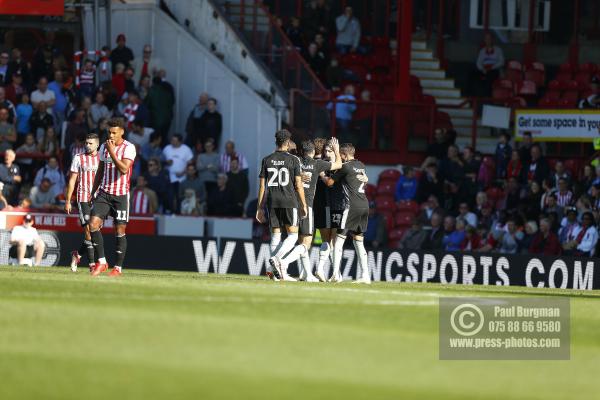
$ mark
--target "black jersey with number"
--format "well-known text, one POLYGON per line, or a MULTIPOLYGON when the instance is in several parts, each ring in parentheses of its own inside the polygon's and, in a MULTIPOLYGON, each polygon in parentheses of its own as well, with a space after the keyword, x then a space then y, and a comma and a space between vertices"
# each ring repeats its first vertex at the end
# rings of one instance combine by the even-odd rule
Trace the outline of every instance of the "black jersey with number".
POLYGON ((357 208, 369 208, 369 203, 365 193, 365 188, 366 184, 357 179, 358 175, 366 175, 364 164, 357 160, 351 160, 344 163, 341 169, 335 173, 332 177, 336 183, 333 187, 340 185, 343 191, 344 196, 350 209, 357 208))
MULTIPOLYGON (((331 210, 343 210, 349 208, 349 202, 344 190, 342 182, 336 182, 336 183, 328 189, 329 197, 329 205, 331 210)), ((339 174, 339 170, 330 175, 331 178, 335 178, 336 175, 339 174)))
POLYGON ((309 174, 311 178, 310 182, 303 184, 306 202, 308 207, 313 207, 316 192, 318 183, 320 180, 318 175, 322 172, 330 171, 333 163, 319 159, 315 159, 308 157, 304 157, 301 161, 301 169, 304 174, 309 174))
POLYGON ((301 171, 299 158, 286 152, 281 151, 277 151, 262 159, 260 174, 259 177, 265 179, 265 187, 267 199, 267 206, 270 208, 298 208, 298 200, 295 185, 295 178, 300 176, 301 171))

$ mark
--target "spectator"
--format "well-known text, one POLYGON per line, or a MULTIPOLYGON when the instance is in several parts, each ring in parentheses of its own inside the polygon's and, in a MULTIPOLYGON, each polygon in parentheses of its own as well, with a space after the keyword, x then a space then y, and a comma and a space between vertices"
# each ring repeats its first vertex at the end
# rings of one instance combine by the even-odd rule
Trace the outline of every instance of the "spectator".
POLYGON ((121 98, 126 93, 125 72, 125 65, 121 63, 117 63, 114 69, 112 76, 112 86, 115 90, 118 97, 121 98))
POLYGON ((336 18, 336 26, 337 30, 336 45, 337 52, 343 54, 350 52, 354 53, 358 50, 361 34, 361 29, 360 22, 353 15, 353 11, 352 7, 346 6, 343 14, 336 18))
POLYGON ((505 191, 506 195, 504 203, 504 208, 507 210, 516 210, 521 202, 521 189, 518 182, 515 178, 510 178, 507 182, 505 191))
POLYGON ((25 258, 35 257, 34 265, 41 265, 41 261, 45 250, 45 244, 39 235, 37 231, 33 226, 33 217, 29 214, 27 214, 24 219, 23 224, 15 226, 12 230, 10 238, 10 244, 17 250, 14 254, 11 247, 11 256, 16 256, 19 265, 25 265, 25 258))
POLYGON ((570 191, 567 179, 563 178, 559 178, 558 185, 559 189, 556 193, 557 202, 558 206, 562 207, 566 207, 572 204, 574 199, 572 191, 570 191))
POLYGON ((174 134, 171 139, 171 143, 164 148, 163 151, 162 158, 167 166, 171 188, 171 193, 175 194, 175 202, 173 205, 173 209, 175 212, 179 204, 178 195, 179 183, 185 179, 186 169, 187 163, 193 160, 193 154, 191 150, 187 145, 183 144, 183 139, 181 134, 174 134))
POLYGON ((370 202, 369 207, 369 216, 366 233, 365 231, 364 236, 365 245, 372 248, 378 248, 386 245, 387 239, 386 228, 386 224, 385 220, 382 215, 377 212, 374 202, 370 202))
POLYGON ((537 219, 541 213, 542 195, 541 189, 540 185, 536 182, 532 181, 529 185, 524 198, 524 205, 525 203, 524 211, 527 219, 537 219))
POLYGON ((463 150, 462 154, 463 162, 463 167, 465 175, 467 186, 469 193, 475 196, 477 192, 477 185, 476 185, 478 174, 480 167, 480 161, 475 157, 475 153, 472 147, 466 146, 463 150))
POLYGON ((313 42, 308 45, 307 51, 305 55, 305 59, 313 71, 318 77, 322 78, 325 74, 327 65, 327 61, 323 53, 320 52, 316 43, 313 42))
MULTIPOLYGON (((182 199, 185 197, 185 191, 189 189, 193 190, 195 195, 195 199, 202 205, 206 204, 206 190, 204 182, 200 178, 199 179, 195 164, 188 164, 186 168, 186 174, 185 178, 179 185, 179 198, 182 199)), ((202 206, 200 209, 201 210, 205 208, 202 206)))
POLYGON ((32 81, 31 80, 31 72, 28 63, 22 58, 22 54, 19 48, 13 48, 11 52, 11 60, 8 66, 8 78, 11 79, 12 75, 16 74, 20 74, 22 78, 24 90, 29 91, 31 88, 32 81))
POLYGON ((212 189, 216 188, 217 177, 220 167, 220 158, 219 154, 215 152, 214 140, 209 139, 204 143, 205 152, 198 155, 196 162, 196 168, 198 172, 198 177, 205 185, 208 194, 212 189))
POLYGON ((111 118, 112 114, 104 103, 105 103, 105 94, 101 91, 97 91, 95 98, 95 102, 91 105, 90 110, 90 118, 92 123, 94 127, 98 125, 101 119, 106 119, 111 118))
POLYGON ((45 209, 49 210, 55 208, 56 208, 56 196, 54 193, 50 179, 46 178, 42 178, 39 183, 34 185, 31 189, 29 197, 31 200, 31 207, 37 209, 45 209))
POLYGON ((92 120, 91 115, 91 110, 92 102, 90 97, 85 96, 81 100, 80 104, 80 108, 84 111, 84 120, 86 124, 88 132, 94 128, 95 128, 95 125, 92 120))
POLYGON ((232 209, 234 202, 233 194, 227 184, 227 174, 222 173, 217 176, 217 189, 208 192, 207 210, 207 215, 214 216, 233 216, 232 209))
POLYGON ((210 96, 206 93, 200 93, 199 100, 190 113, 187 119, 186 124, 186 144, 193 149, 198 150, 195 146, 203 144, 203 142, 198 142, 197 139, 201 136, 202 130, 201 122, 201 118, 207 108, 207 104, 210 96))
POLYGON ((145 175, 147 183, 147 187, 153 190, 157 194, 160 208, 162 206, 164 212, 168 213, 172 213, 174 200, 172 195, 170 182, 168 173, 165 170, 161 169, 160 158, 150 158, 147 165, 148 169, 145 175))
POLYGON ((446 157, 449 145, 444 130, 440 128, 436 128, 434 132, 434 143, 429 144, 427 151, 427 156, 434 157, 436 161, 440 161, 446 157))
POLYGON ((555 233, 551 231, 551 222, 546 218, 540 218, 539 229, 536 235, 535 235, 529 248, 529 253, 537 255, 541 255, 556 256, 561 254, 561 247, 558 238, 555 233))
POLYGON ((189 188, 184 190, 180 207, 180 211, 181 215, 196 216, 202 215, 201 206, 196 196, 196 192, 193 189, 189 188))
MULTIPOLYGON (((117 46, 111 51, 110 58, 113 68, 119 63, 126 67, 129 67, 134 59, 134 55, 131 49, 126 46, 126 38, 124 34, 119 34, 116 40, 117 46)), ((113 69, 113 75, 116 71, 116 69, 113 69)))
POLYGON ((338 60, 336 58, 332 58, 330 61, 328 66, 326 70, 326 80, 330 89, 334 91, 340 90, 341 84, 344 78, 344 74, 343 69, 339 64, 338 60))
POLYGON ((493 207, 488 203, 481 208, 481 212, 478 218, 478 222, 477 229, 486 231, 486 232, 490 230, 494 222, 493 207))
POLYGON ((515 254, 518 252, 520 243, 524 236, 522 232, 517 230, 516 220, 512 219, 508 219, 506 226, 506 231, 502 235, 501 239, 500 239, 498 251, 504 254, 515 254))
POLYGON ((159 69, 157 75, 160 79, 160 85, 170 93, 172 99, 174 99, 173 102, 175 102, 175 90, 171 83, 166 79, 167 72, 164 68, 160 68, 162 69, 159 69))
POLYGON ((418 215, 419 225, 424 226, 431 227, 431 218, 434 213, 437 213, 441 215, 445 212, 440 208, 438 199, 435 195, 430 195, 424 203, 422 204, 420 213, 418 215))
POLYGON ((446 251, 460 251, 463 242, 465 238, 465 224, 463 220, 457 220, 451 216, 447 216, 444 220, 444 237, 442 243, 446 251))
POLYGON ((143 48, 143 54, 142 59, 137 62, 133 62, 132 66, 134 69, 134 82, 138 85, 144 77, 151 77, 155 76, 158 70, 158 66, 156 60, 152 56, 152 47, 146 43, 143 48))
MULTIPOLYGON (((26 154, 37 153, 37 145, 33 134, 27 134, 24 142, 21 146, 17 148, 16 153, 19 154, 25 153, 26 154)), ((21 168, 25 181, 31 181, 33 174, 34 163, 33 159, 29 158, 20 158, 18 163, 21 168)))
POLYGON ((37 82, 42 77, 51 78, 54 67, 56 61, 55 57, 59 55, 59 51, 53 43, 54 39, 54 32, 47 32, 46 43, 39 47, 34 55, 32 70, 32 75, 33 81, 37 82))
POLYGON ((207 139, 212 138, 214 141, 216 149, 218 147, 222 132, 222 116, 217 110, 217 99, 212 98, 207 101, 207 108, 200 118, 198 128, 191 140, 193 147, 196 147, 197 142, 204 143, 207 139))
POLYGON ((326 0, 312 0, 309 4, 304 16, 304 22, 303 24, 306 30, 307 37, 311 38, 316 35, 320 35, 322 36, 328 32, 331 24, 331 17, 330 10, 327 4, 326 0))
POLYGON ((80 76, 79 94, 80 98, 86 96, 91 98, 93 94, 96 87, 95 81, 96 73, 96 69, 94 64, 91 59, 86 59, 83 64, 83 68, 81 69, 80 76))
POLYGON ((134 72, 133 68, 129 67, 126 67, 124 73, 124 75, 125 91, 129 93, 134 92, 137 85, 136 84, 134 80, 134 72))
POLYGON ((151 88, 152 84, 151 78, 148 76, 143 76, 145 77, 141 78, 140 82, 136 89, 142 101, 146 101, 147 96, 151 88))
POLYGON ((26 134, 32 132, 30 124, 30 119, 33 113, 33 108, 29 102, 29 95, 26 93, 22 93, 18 98, 18 104, 16 108, 16 122, 18 140, 17 141, 18 143, 23 141, 26 134))
POLYGON ((519 144, 518 149, 521 162, 523 166, 528 165, 531 161, 531 148, 533 144, 532 134, 528 130, 522 134, 522 140, 519 144))
POLYGON ((292 44, 299 50, 303 48, 304 46, 302 29, 300 25, 300 18, 293 16, 290 20, 290 26, 286 28, 286 34, 292 44))
POLYGON ((492 89, 492 85, 495 80, 499 78, 500 72, 504 65, 504 57, 502 49, 499 47, 494 45, 492 35, 490 32, 486 32, 484 38, 484 47, 479 52, 476 62, 476 66, 479 74, 479 78, 483 86, 483 90, 480 94, 485 97, 491 97, 492 89))
POLYGON ((48 160, 45 166, 39 169, 35 177, 34 182, 34 186, 39 186, 44 178, 46 178, 50 181, 51 185, 51 193, 53 197, 55 197, 63 193, 65 188, 65 179, 63 174, 59 167, 58 161, 56 157, 52 156, 48 160))
MULTIPOLYGON (((359 135, 355 144, 357 149, 365 149, 370 147, 372 140, 373 118, 373 106, 370 104, 371 100, 371 94, 369 90, 363 90, 361 93, 361 101, 358 106, 356 112, 354 113, 353 118, 358 126, 359 130, 359 135)), ((377 124, 378 128, 380 125, 379 120, 377 124)))
POLYGON ((67 123, 67 127, 65 133, 65 138, 64 142, 66 148, 70 148, 71 146, 76 140, 82 143, 85 141, 85 138, 89 132, 88 126, 85 117, 85 111, 82 109, 76 109, 73 120, 67 123))
POLYGON ((145 126, 150 126, 150 122, 149 113, 148 109, 145 104, 140 101, 139 95, 135 92, 128 92, 128 102, 127 106, 123 109, 123 116, 127 124, 127 129, 131 129, 131 125, 134 120, 138 119, 142 121, 145 126))
POLYGON ((556 190, 560 190, 560 180, 562 179, 566 180, 568 186, 571 182, 571 177, 570 173, 566 170, 563 161, 557 161, 555 165, 555 170, 552 174, 550 178, 553 186, 556 190))
POLYGON ((575 232, 579 231, 580 227, 578 220, 578 212, 576 207, 568 207, 566 210, 566 215, 561 222, 561 227, 558 234, 558 239, 561 245, 561 246, 565 244, 574 240, 576 236, 575 232))
POLYGON ((247 172, 248 168, 248 164, 244 155, 240 153, 235 150, 235 145, 233 141, 229 141, 225 143, 225 151, 220 157, 220 168, 222 173, 228 173, 231 169, 231 160, 235 158, 238 160, 240 169, 244 172, 247 172))
POLYGON ((17 206, 17 200, 22 180, 20 169, 18 165, 14 163, 17 154, 12 150, 5 150, 4 163, 0 165, 0 182, 2 182, 3 186, 2 192, 4 196, 8 201, 10 205, 17 206))
MULTIPOLYGON (((335 109, 334 114, 336 121, 336 125, 338 129, 338 135, 341 143, 350 142, 355 142, 352 137, 351 130, 351 126, 353 114, 356 110, 356 99, 354 95, 355 90, 353 85, 347 85, 344 90, 344 94, 337 96, 335 103, 335 109)), ((334 109, 334 102, 327 103, 326 109, 330 111, 334 109)))
POLYGON ((48 88, 48 82, 47 78, 43 77, 38 80, 38 89, 31 93, 31 99, 32 105, 36 108, 39 103, 43 102, 49 108, 53 108, 56 102, 56 97, 54 92, 48 88))
POLYGON ((230 170, 227 174, 227 184, 232 194, 233 200, 231 212, 235 216, 243 216, 244 205, 248 196, 249 190, 249 186, 248 177, 246 173, 241 172, 238 159, 235 158, 231 160, 230 170))
POLYGON ((598 233, 594 223, 594 215, 590 212, 586 212, 583 214, 581 227, 574 233, 575 239, 563 245, 564 255, 583 256, 594 256, 595 248, 598 241, 598 233))
POLYGON ((525 232, 521 241, 520 242, 520 252, 527 254, 531 245, 533 242, 533 240, 537 234, 538 230, 538 226, 535 221, 531 220, 526 223, 524 228, 525 232))
POLYGON ((149 91, 148 95, 145 100, 145 103, 151 115, 151 126, 163 137, 163 141, 166 142, 173 117, 173 107, 175 103, 175 98, 166 86, 161 81, 159 77, 155 77, 153 80, 153 84, 149 91))
POLYGON ((0 87, 0 108, 5 108, 9 111, 9 116, 8 120, 11 124, 14 123, 16 113, 15 112, 15 106, 10 100, 6 99, 6 93, 4 87, 0 87))
POLYGON ((30 118, 30 127, 32 132, 35 133, 36 139, 38 142, 42 138, 47 128, 51 126, 54 127, 54 120, 51 114, 47 112, 47 104, 43 101, 34 106, 34 110, 30 118))
POLYGON ((111 59, 110 60, 111 54, 111 50, 109 46, 103 46, 101 49, 105 54, 108 60, 106 62, 106 69, 98 68, 102 62, 101 60, 97 60, 97 66, 96 71, 97 69, 98 75, 97 80, 101 86, 107 82, 112 82, 113 65, 111 59))
POLYGON ((18 104, 18 97, 24 93, 28 93, 22 84, 23 80, 21 73, 14 73, 11 78, 10 84, 7 85, 5 89, 5 96, 7 100, 14 104, 18 104))
POLYGON ((441 203, 444 198, 444 183, 442 178, 438 172, 438 167, 434 162, 427 164, 425 171, 420 180, 417 187, 417 201, 422 202, 433 194, 441 203))
POLYGON ((511 153, 511 158, 507 165, 506 174, 507 179, 511 178, 515 178, 521 182, 522 180, 523 165, 520 159, 520 154, 518 150, 513 149, 511 153))
POLYGON ((468 225, 465 229, 465 236, 460 246, 460 251, 478 251, 482 246, 482 239, 477 230, 474 226, 468 225))
POLYGON ((8 121, 9 117, 8 109, 4 108, 0 108, 0 151, 5 151, 12 148, 17 139, 16 131, 14 125, 8 121))
POLYGON ((3 86, 10 83, 8 72, 9 74, 9 56, 8 52, 4 51, 3 50, 0 54, 0 86, 3 86))
POLYGON ((325 62, 325 67, 328 63, 330 54, 328 47, 328 45, 325 39, 325 37, 323 33, 317 33, 314 37, 314 42, 317 46, 317 53, 322 57, 325 62))
POLYGON ((38 142, 38 150, 42 153, 47 156, 58 156, 59 150, 60 149, 58 139, 55 130, 53 126, 48 126, 43 137, 41 141, 38 142))
POLYGON ((469 206, 467 202, 462 202, 459 206, 459 213, 456 219, 460 219, 464 221, 466 225, 474 227, 478 227, 478 221, 477 216, 475 213, 471 212, 469 206))
POLYGON ((148 163, 151 158, 156 158, 160 159, 162 155, 162 149, 161 147, 162 139, 161 135, 154 131, 149 138, 149 142, 141 146, 141 152, 140 157, 144 163, 148 163))
POLYGON ((431 218, 431 229, 428 233, 426 238, 423 243, 423 250, 439 250, 443 249, 443 242, 445 235, 444 230, 442 226, 442 214, 434 213, 431 218))
POLYGON ((150 143, 151 136, 154 132, 153 128, 144 127, 144 124, 142 120, 137 119, 132 122, 131 129, 127 137, 127 140, 135 145, 137 149, 141 152, 141 149, 146 145, 150 143))
POLYGON ((420 250, 423 244, 427 237, 427 231, 423 230, 422 226, 418 218, 414 218, 411 227, 404 234, 401 239, 399 243, 399 248, 406 250, 420 250))
POLYGON ((136 185, 133 189, 130 197, 131 201, 130 209, 132 214, 144 215, 157 213, 158 209, 158 198, 156 193, 151 189, 147 187, 147 181, 145 175, 139 175, 136 179, 136 185))
POLYGON ((404 175, 400 176, 400 177, 396 185, 395 196, 396 202, 402 201, 413 200, 416 198, 417 192, 417 182, 414 171, 411 167, 404 167, 404 175))
POLYGON ((585 192, 588 193, 591 191, 591 187, 592 187, 595 176, 594 171, 591 165, 585 165, 583 169, 582 178, 580 179, 580 183, 584 189, 585 192))
POLYGON ((510 145, 510 135, 506 133, 501 134, 501 135, 495 151, 496 170, 498 179, 506 179, 507 175, 507 169, 510 159, 511 161, 512 148, 510 145))
POLYGON ((549 176, 549 168, 547 163, 545 159, 542 155, 540 146, 537 144, 531 145, 531 159, 530 163, 526 166, 525 172, 527 175, 527 181, 531 181, 534 180, 541 184, 541 182, 549 176))

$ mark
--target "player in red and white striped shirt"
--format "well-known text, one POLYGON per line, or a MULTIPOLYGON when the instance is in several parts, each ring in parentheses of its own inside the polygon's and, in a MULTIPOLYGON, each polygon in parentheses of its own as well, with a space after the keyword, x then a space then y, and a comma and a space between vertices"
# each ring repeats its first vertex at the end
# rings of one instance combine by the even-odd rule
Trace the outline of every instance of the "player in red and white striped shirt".
POLYGON ((104 220, 109 216, 113 217, 115 226, 116 242, 116 263, 109 275, 114 276, 121 275, 121 270, 125 256, 127 244, 126 236, 126 227, 129 217, 129 199, 130 181, 133 165, 136 155, 136 150, 134 145, 123 138, 125 132, 123 118, 114 118, 109 121, 109 139, 100 146, 99 155, 100 162, 92 189, 93 203, 90 225, 90 231, 92 240, 98 259, 92 274, 96 276, 107 270, 108 266, 105 258, 103 240, 100 230, 104 220))
POLYGON ((84 241, 78 250, 72 252, 71 271, 76 272, 82 254, 87 250, 90 269, 95 265, 94 248, 91 239, 89 225, 92 201, 91 192, 99 162, 98 148, 99 144, 99 136, 94 133, 87 136, 85 142, 85 152, 74 155, 70 169, 70 177, 66 189, 66 195, 65 210, 68 215, 71 211, 71 199, 76 186, 77 190, 76 199, 79 216, 81 224, 84 230, 84 241))

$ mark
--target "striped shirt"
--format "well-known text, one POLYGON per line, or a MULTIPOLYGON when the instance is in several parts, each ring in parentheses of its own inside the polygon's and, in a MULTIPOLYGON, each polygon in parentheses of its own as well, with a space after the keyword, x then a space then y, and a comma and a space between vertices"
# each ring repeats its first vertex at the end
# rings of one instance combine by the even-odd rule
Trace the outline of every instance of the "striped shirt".
POLYGON ((143 190, 139 189, 135 189, 132 193, 132 208, 131 212, 134 214, 149 214, 149 198, 147 194, 143 190))
POLYGON ((139 105, 134 103, 134 104, 129 103, 123 110, 123 115, 127 122, 127 130, 130 130, 131 128, 132 123, 134 122, 139 105))
POLYGON ((75 158, 78 154, 87 152, 86 151, 86 149, 85 145, 78 145, 74 143, 73 143, 70 148, 70 150, 71 158, 75 158))
POLYGON ((246 158, 241 154, 236 152, 230 155, 225 152, 220 157, 220 162, 221 172, 226 173, 230 172, 231 168, 231 158, 237 158, 239 163, 239 169, 242 170, 248 169, 248 164, 246 158))
POLYGON ((94 81, 96 72, 94 68, 90 71, 84 70, 81 71, 80 78, 80 84, 85 85, 94 85, 94 81))
POLYGON ((561 193, 560 191, 555 193, 557 200, 557 204, 562 207, 565 207, 571 204, 573 199, 573 194, 570 190, 564 193, 561 193))
POLYGON ((130 159, 132 162, 126 174, 122 174, 117 168, 104 144, 102 144, 99 151, 100 157, 100 161, 104 161, 104 171, 102 181, 100 185, 101 190, 111 195, 120 196, 129 194, 130 186, 130 181, 133 165, 136 155, 136 150, 133 144, 125 140, 121 144, 115 147, 115 154, 118 160, 130 159))
POLYGON ((70 169, 70 172, 74 174, 78 174, 77 202, 91 202, 91 192, 99 162, 99 157, 98 152, 94 155, 84 153, 80 153, 73 158, 70 169))

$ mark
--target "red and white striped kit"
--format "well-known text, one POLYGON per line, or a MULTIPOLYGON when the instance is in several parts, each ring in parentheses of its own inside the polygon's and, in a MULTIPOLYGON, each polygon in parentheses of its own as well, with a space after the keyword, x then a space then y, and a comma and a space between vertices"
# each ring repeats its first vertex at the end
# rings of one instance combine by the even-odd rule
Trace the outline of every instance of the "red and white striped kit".
MULTIPOLYGON (((112 195, 119 196, 129 194, 130 188, 130 180, 133 166, 133 162, 126 173, 122 174, 117 168, 104 144, 102 144, 99 151, 100 157, 100 161, 104 161, 104 172, 102 181, 100 187, 101 190, 112 195)), ((118 160, 128 159, 135 162, 136 153, 135 146, 131 143, 125 140, 115 148, 115 154, 118 160)))
POLYGON ((78 174, 77 202, 91 202, 91 191, 99 163, 99 157, 98 152, 94 155, 84 153, 80 153, 73 158, 69 172, 78 174))

